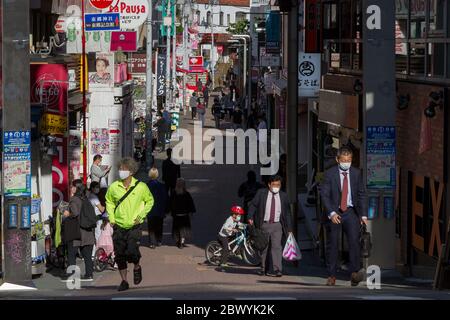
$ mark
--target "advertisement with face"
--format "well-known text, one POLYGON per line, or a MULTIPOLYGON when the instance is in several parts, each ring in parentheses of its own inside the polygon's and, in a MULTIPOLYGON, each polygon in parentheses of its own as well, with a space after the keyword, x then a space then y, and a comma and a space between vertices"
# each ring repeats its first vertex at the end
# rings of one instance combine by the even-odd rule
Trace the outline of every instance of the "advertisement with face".
POLYGON ((114 53, 98 53, 94 54, 89 54, 89 65, 88 69, 89 75, 89 83, 90 87, 103 87, 110 88, 114 87, 114 53))

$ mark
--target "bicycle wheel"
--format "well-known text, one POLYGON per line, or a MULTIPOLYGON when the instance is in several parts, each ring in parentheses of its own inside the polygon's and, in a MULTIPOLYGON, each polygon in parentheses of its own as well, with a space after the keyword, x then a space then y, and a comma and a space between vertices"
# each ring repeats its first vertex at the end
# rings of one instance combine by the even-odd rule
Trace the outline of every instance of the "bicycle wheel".
POLYGON ((108 265, 106 253, 103 248, 98 248, 100 249, 96 250, 94 261, 94 269, 96 272, 100 272, 104 271, 107 267, 108 265), (106 261, 105 259, 106 256, 106 261))
POLYGON ((251 243, 252 242, 247 242, 246 247, 244 245, 242 248, 242 253, 244 261, 248 264, 254 266, 258 266, 261 262, 261 256, 259 252, 255 249, 253 247, 251 243))
POLYGON ((206 259, 210 264, 215 265, 219 265, 222 255, 222 245, 217 241, 210 241, 206 247, 205 252, 206 259))

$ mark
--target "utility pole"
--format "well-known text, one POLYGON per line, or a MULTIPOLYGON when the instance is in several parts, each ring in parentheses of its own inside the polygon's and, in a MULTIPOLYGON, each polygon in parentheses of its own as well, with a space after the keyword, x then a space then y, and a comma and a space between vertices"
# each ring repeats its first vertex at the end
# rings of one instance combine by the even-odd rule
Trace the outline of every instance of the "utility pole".
POLYGON ((176 68, 177 64, 176 57, 176 34, 177 36, 176 27, 176 16, 177 6, 176 1, 178 0, 172 0, 175 2, 173 3, 174 9, 174 15, 172 19, 174 27, 173 33, 172 44, 173 53, 172 51, 172 89, 173 87, 172 94, 172 105, 175 105, 176 96, 174 95, 176 88, 177 84, 176 73, 176 68))
POLYGON ((214 15, 213 11, 214 5, 214 0, 211 0, 210 4, 211 8, 211 64, 212 84, 212 89, 214 89, 215 85, 215 79, 214 60, 214 33, 213 29, 214 23, 214 15))
POLYGON ((298 213, 297 210, 297 151, 298 117, 297 113, 298 107, 298 7, 298 1, 293 1, 288 14, 288 41, 289 45, 287 54, 289 63, 288 72, 287 99, 287 117, 286 121, 287 125, 286 129, 287 137, 287 190, 293 218, 294 234, 295 238, 298 239, 297 232, 298 213))
POLYGON ((16 0, 14 1, 2 1, 1 7, 2 13, 2 41, 1 45, 2 55, 2 90, 3 94, 2 109, 2 135, 3 139, 2 162, 2 245, 2 277, 5 283, 20 285, 31 285, 32 276, 30 216, 31 202, 31 144, 30 121, 30 69, 29 38, 30 28, 29 24, 30 0, 16 0), (7 181, 11 178, 15 178, 16 182, 13 186, 7 181), (12 167, 22 168, 23 172, 16 172, 12 167))
POLYGON ((147 171, 150 169, 153 163, 153 159, 152 153, 153 151, 151 147, 152 137, 152 118, 153 96, 153 47, 152 49, 153 43, 153 1, 149 0, 149 17, 147 23, 147 31, 146 58, 147 62, 146 67, 146 127, 146 134, 145 132, 147 146, 146 147, 146 161, 147 171))
MULTIPOLYGON (((170 87, 171 79, 170 81, 171 73, 170 71, 171 67, 170 60, 171 56, 170 52, 171 52, 170 48, 171 46, 170 39, 171 31, 171 27, 172 23, 171 24, 167 25, 166 40, 166 55, 167 59, 166 68, 166 88, 167 92, 166 97, 166 108, 168 108, 168 104, 172 101, 172 93, 170 89, 170 87)), ((171 15, 171 0, 167 0, 167 17, 171 17, 173 19, 171 15)))

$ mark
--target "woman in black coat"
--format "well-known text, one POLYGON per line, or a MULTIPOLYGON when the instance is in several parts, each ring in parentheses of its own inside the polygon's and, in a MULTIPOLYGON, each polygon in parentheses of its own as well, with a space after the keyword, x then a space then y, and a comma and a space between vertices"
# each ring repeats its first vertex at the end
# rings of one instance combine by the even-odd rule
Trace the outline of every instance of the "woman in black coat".
POLYGON ((168 211, 172 214, 173 218, 173 223, 172 234, 177 243, 178 248, 182 249, 185 245, 186 239, 189 239, 191 235, 191 215, 196 212, 195 206, 192 198, 190 194, 186 189, 185 184, 185 180, 180 177, 177 181, 175 191, 171 194, 169 202, 169 207, 168 211))

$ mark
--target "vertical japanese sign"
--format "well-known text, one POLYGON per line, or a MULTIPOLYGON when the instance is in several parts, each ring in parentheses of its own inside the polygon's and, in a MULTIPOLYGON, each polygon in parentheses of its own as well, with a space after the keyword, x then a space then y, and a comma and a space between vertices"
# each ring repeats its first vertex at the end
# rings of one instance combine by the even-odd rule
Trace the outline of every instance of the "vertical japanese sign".
MULTIPOLYGON (((55 116, 49 117, 67 118, 68 88, 68 73, 67 66, 60 64, 46 64, 44 65, 31 65, 31 103, 37 103, 42 102, 43 106, 55 116)), ((68 201, 69 170, 68 159, 68 139, 67 134, 63 134, 55 131, 54 133, 50 133, 55 139, 54 152, 52 160, 53 201, 53 208, 57 207, 61 201, 68 201)))
POLYGON ((396 180, 395 161, 395 127, 391 126, 367 126, 367 184, 368 188, 385 189, 391 189, 395 187, 396 180))
POLYGON ((146 73, 147 65, 146 54, 131 54, 131 56, 129 60, 129 68, 131 73, 146 73))
POLYGON ((157 71, 157 96, 165 96, 166 94, 166 63, 167 63, 165 54, 158 54, 157 71))
POLYGON ((299 67, 298 71, 299 83, 298 92, 299 96, 304 97, 313 97, 317 96, 320 89, 321 65, 321 54, 315 53, 307 53, 299 52, 299 67))
POLYGON ((31 135, 29 131, 4 131, 3 136, 4 168, 4 193, 6 197, 31 196, 31 135))

